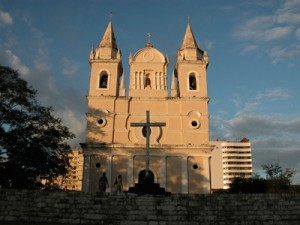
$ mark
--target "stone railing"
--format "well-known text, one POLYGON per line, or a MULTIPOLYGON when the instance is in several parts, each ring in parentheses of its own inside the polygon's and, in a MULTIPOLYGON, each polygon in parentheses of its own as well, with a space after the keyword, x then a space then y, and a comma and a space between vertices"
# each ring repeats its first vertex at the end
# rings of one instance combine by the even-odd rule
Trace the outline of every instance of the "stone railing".
POLYGON ((201 195, 184 195, 180 194, 162 195, 140 195, 128 193, 110 193, 98 194, 75 192, 24 191, 0 189, 0 224, 10 225, 9 224, 17 225, 30 224, 34 223, 50 225, 65 224, 71 225, 75 224, 120 225, 204 225, 251 225, 270 224, 291 225, 300 224, 300 194, 223 194, 201 195))

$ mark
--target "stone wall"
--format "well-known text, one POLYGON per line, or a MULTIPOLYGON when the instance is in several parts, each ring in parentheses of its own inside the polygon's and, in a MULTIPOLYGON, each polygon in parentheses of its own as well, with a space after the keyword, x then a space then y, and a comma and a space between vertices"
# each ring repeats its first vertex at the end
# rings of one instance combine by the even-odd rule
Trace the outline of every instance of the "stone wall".
POLYGON ((184 195, 180 194, 164 196, 139 195, 128 193, 106 193, 102 194, 98 193, 64 192, 32 191, 26 191, 8 190, 0 189, 0 224, 10 225, 37 224, 55 225, 59 224, 74 225, 74 224, 121 225, 224 225, 228 224, 233 225, 258 225, 262 224, 271 225, 275 224, 286 225, 300 224, 300 194, 223 194, 201 195, 184 195))

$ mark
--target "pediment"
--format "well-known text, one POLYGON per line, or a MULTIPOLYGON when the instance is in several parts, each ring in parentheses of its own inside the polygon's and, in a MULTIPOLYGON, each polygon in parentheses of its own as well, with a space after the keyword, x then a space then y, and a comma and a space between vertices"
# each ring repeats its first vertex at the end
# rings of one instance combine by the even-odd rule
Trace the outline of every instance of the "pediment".
POLYGON ((142 49, 141 49, 135 53, 135 54, 132 59, 135 62, 147 63, 151 62, 156 63, 165 63, 166 61, 166 59, 164 55, 158 50, 152 47, 146 47, 142 49))

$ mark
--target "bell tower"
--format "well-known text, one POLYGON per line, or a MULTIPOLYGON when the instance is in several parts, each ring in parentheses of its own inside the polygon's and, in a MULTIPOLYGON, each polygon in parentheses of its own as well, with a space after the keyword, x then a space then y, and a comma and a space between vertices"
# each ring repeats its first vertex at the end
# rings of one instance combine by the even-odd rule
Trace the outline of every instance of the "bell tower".
POLYGON ((153 47, 152 43, 150 41, 150 33, 147 33, 148 37, 148 41, 145 47, 136 52, 132 57, 131 53, 129 57, 130 73, 129 97, 156 98, 164 98, 168 96, 167 83, 167 69, 169 61, 167 56, 166 56, 157 49, 153 47))
POLYGON ((187 25, 185 34, 182 43, 181 47, 178 51, 177 56, 176 68, 173 77, 172 88, 171 93, 174 98, 177 94, 177 97, 194 97, 207 98, 207 88, 206 71, 209 63, 208 58, 206 51, 201 50, 198 46, 191 28, 189 22, 187 25), (177 92, 173 91, 175 89, 176 83, 177 85, 177 92), (176 82, 176 77, 177 79, 177 83, 176 82))
POLYGON ((115 117, 113 116, 115 111, 114 104, 116 100, 126 96, 125 83, 121 58, 121 52, 117 45, 115 35, 113 30, 112 21, 110 20, 98 47, 92 49, 89 56, 89 61, 91 70, 90 75, 90 82, 89 93, 87 98, 88 102, 87 122, 86 137, 86 141, 96 143, 110 143, 114 142, 114 129, 113 124, 115 124, 115 117))
POLYGON ((90 83, 89 96, 125 96, 125 88, 123 70, 121 59, 121 52, 117 45, 116 39, 113 30, 112 21, 110 20, 107 27, 102 39, 98 47, 92 49, 90 53, 89 60, 91 71, 90 83))

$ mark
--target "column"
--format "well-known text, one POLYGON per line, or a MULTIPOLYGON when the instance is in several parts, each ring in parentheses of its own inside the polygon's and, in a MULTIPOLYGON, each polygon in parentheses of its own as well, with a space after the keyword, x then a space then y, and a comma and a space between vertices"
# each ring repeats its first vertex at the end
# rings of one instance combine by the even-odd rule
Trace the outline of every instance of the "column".
POLYGON ((161 156, 160 162, 161 166, 160 180, 159 182, 161 187, 167 188, 167 182, 166 175, 167 177, 166 165, 167 157, 165 156, 161 156))
POLYGON ((112 161, 113 155, 107 155, 106 162, 106 175, 108 180, 109 186, 110 187, 106 190, 109 192, 111 192, 112 188, 111 190, 112 186, 112 161))
POLYGON ((134 157, 135 157, 134 155, 130 155, 128 161, 127 179, 128 188, 131 187, 135 186, 134 185, 134 176, 133 178, 134 172, 134 157))
POLYGON ((183 156, 182 159, 182 192, 183 194, 187 194, 188 192, 188 156, 183 156))
POLYGON ((143 73, 142 72, 140 77, 141 81, 141 88, 139 89, 145 89, 145 83, 146 75, 143 73))
POLYGON ((164 88, 164 78, 162 73, 161 72, 159 73, 160 79, 160 90, 163 90, 164 88))
POLYGON ((132 90, 133 89, 137 89, 136 85, 137 81, 136 83, 137 77, 137 72, 135 72, 133 78, 132 90))
POLYGON ((91 157, 90 155, 84 154, 84 158, 83 173, 82 190, 84 192, 88 192, 90 191, 89 187, 90 189, 90 171, 91 157))

